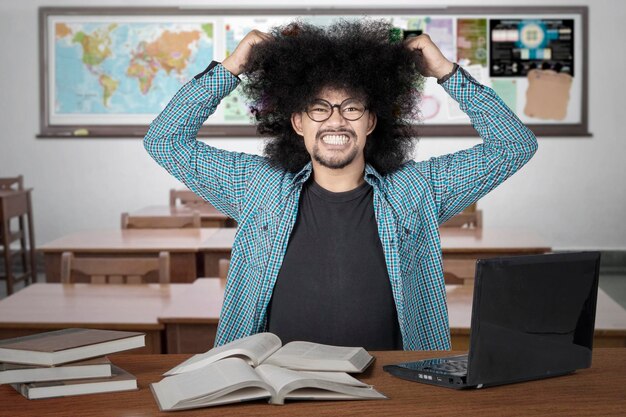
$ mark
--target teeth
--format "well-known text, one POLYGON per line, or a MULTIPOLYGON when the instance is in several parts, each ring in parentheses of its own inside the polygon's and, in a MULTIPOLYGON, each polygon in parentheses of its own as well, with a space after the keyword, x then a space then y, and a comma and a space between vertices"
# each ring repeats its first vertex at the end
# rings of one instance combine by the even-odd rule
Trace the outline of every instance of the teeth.
POLYGON ((327 135, 322 138, 323 142, 328 144, 335 145, 343 145, 347 143, 348 141, 348 136, 344 135, 327 135))

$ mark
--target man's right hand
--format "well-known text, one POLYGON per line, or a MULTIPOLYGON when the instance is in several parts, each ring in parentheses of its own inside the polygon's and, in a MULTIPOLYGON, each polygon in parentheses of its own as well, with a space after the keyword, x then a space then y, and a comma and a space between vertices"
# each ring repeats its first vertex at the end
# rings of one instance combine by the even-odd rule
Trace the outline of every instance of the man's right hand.
POLYGON ((245 65, 248 61, 252 47, 256 44, 265 41, 273 39, 273 37, 269 34, 255 29, 249 32, 241 41, 231 55, 226 58, 222 63, 225 68, 234 75, 237 76, 241 73, 245 65))

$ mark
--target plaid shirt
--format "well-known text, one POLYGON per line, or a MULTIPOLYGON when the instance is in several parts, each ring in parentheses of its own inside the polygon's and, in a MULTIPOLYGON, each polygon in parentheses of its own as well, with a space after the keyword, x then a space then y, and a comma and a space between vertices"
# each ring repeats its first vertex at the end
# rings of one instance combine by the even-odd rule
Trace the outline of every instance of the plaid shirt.
MULTIPOLYGON (((367 163, 363 177, 373 188, 373 204, 405 350, 441 350, 451 348, 439 231, 439 225, 485 195, 524 165, 535 153, 538 145, 534 134, 516 117, 491 88, 481 85, 461 68, 440 85, 457 101, 484 142, 469 149, 419 162, 411 161, 389 175, 381 175, 367 163)), ((302 185, 312 173, 311 163, 295 174, 270 166, 265 157, 216 149, 195 139, 203 122, 216 110, 220 101, 238 85, 239 80, 219 64, 182 87, 151 125, 143 143, 152 157, 171 174, 238 223, 216 341, 216 346, 265 330, 267 325, 267 309, 296 218, 302 185)))

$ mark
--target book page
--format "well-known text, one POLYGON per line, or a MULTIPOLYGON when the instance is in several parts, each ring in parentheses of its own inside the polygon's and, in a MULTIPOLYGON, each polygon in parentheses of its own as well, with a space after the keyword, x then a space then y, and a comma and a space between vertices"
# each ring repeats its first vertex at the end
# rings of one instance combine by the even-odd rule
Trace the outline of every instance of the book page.
POLYGON ((295 341, 287 344, 281 348, 264 361, 264 363, 273 365, 286 367, 292 369, 322 371, 331 371, 362 372, 374 358, 361 347, 350 347, 334 346, 302 341, 295 341))
POLYGON ((163 374, 164 376, 168 376, 199 369, 200 368, 214 362, 227 357, 239 357, 247 361, 251 365, 256 366, 263 361, 274 352, 279 349, 282 343, 278 337, 271 333, 259 333, 257 334, 242 338, 221 346, 212 349, 204 353, 195 355, 163 374))
POLYGON ((302 381, 317 380, 360 387, 370 387, 370 385, 364 383, 344 372, 324 372, 296 371, 272 365, 263 364, 256 368, 256 372, 278 392, 296 381, 302 381))
POLYGON ((343 372, 309 372, 297 371, 264 364, 256 368, 257 373, 277 392, 269 401, 274 404, 283 404, 285 399, 337 399, 360 398, 387 398, 369 386, 343 372), (301 393, 301 389, 306 389, 306 395, 301 393))
MULTIPOLYGON (((269 397, 272 393, 271 389, 256 373, 253 368, 240 358, 227 358, 195 370, 164 378, 159 382, 151 385, 152 391, 162 410, 189 408, 211 405, 213 401, 236 390, 246 387, 254 387, 267 388, 265 397, 269 397)), ((258 397, 258 393, 254 394, 258 397)))

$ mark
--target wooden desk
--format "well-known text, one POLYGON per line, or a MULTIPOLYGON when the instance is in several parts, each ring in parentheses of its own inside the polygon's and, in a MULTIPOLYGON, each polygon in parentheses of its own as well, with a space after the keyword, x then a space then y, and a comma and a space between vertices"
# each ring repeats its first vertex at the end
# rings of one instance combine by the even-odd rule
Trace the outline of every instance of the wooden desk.
POLYGON ((480 228, 475 229, 441 228, 440 232, 444 274, 456 277, 460 284, 464 281, 473 281, 475 274, 475 265, 477 259, 494 257, 539 254, 550 252, 551 248, 539 234, 525 230, 480 228))
POLYGON ((198 278, 187 292, 181 302, 173 303, 159 314, 159 322, 163 324, 164 328, 166 344, 166 353, 202 353, 213 347, 217 330, 218 323, 224 296, 225 280, 217 278, 198 278))
MULTIPOLYGON (((0 339, 71 327, 82 327, 117 330, 140 331, 146 333, 146 347, 136 352, 149 353, 163 353, 170 342, 167 338, 168 331, 179 338, 170 344, 183 347, 203 342, 201 353, 212 347, 223 298, 223 284, 220 279, 198 279, 194 284, 141 284, 137 285, 121 284, 34 284, 0 301, 0 339), (200 323, 203 327, 178 326, 189 322, 200 323), (195 330, 208 328, 209 332, 201 334, 195 330)), ((186 351, 180 349, 169 352, 181 353, 186 351)))
MULTIPOLYGON (((463 280, 473 280, 476 260, 480 258, 489 258, 499 256, 538 254, 550 252, 552 248, 536 233, 520 230, 490 229, 467 229, 441 228, 440 232, 443 260, 444 273, 451 273, 463 280)), ((204 259, 204 276, 218 276, 218 263, 220 258, 229 258, 236 231, 235 229, 220 229, 203 243, 200 249, 204 259)))
POLYGON ((208 277, 215 277, 219 276, 219 259, 230 259, 233 242, 235 237, 236 229, 228 228, 221 228, 203 242, 199 250, 203 259, 204 269, 202 275, 208 277))
POLYGON ((202 227, 207 228, 230 227, 236 227, 236 222, 231 218, 225 215, 209 204, 203 204, 192 208, 180 205, 176 206, 162 205, 158 205, 148 206, 136 211, 128 213, 129 215, 137 217, 145 216, 149 217, 154 216, 187 216, 192 215, 194 211, 198 211, 200 215, 202 227))
MULTIPOLYGON (((216 278, 197 279, 196 284, 205 280, 205 284, 197 285, 186 302, 171 307, 160 316, 160 322, 165 324, 166 338, 168 343, 167 352, 192 352, 199 353, 204 352, 213 346, 219 314, 223 300, 224 281, 216 278), (210 303, 211 309, 205 308, 207 299, 213 300, 210 303)), ((626 311, 601 289, 599 289, 594 338, 594 347, 626 347, 626 311)), ((470 333, 473 296, 473 285, 447 285, 446 287, 452 350, 468 350, 470 333)))
POLYGON ((74 252, 75 256, 105 256, 109 257, 138 256, 144 255, 157 256, 160 251, 170 251, 170 269, 171 282, 193 282, 199 275, 204 275, 197 259, 198 249, 203 242, 207 240, 220 229, 204 229, 118 229, 83 231, 63 237, 42 246, 39 250, 43 251, 46 277, 47 282, 60 282, 61 256, 64 251, 74 252))
MULTIPOLYGON (((223 298, 225 282, 217 278, 201 278, 190 284, 99 285, 95 284, 36 284, 0 301, 0 339, 69 327, 83 327, 143 331, 148 334, 146 352, 189 353, 205 352, 213 346, 223 298)), ((626 311, 603 291, 599 289, 594 347, 626 347, 626 311)), ((454 285, 447 288, 452 347, 455 351, 468 349, 472 298, 472 285, 454 285)))
MULTIPOLYGON (((594 349, 592 367, 566 376, 477 390, 455 390, 407 381, 391 376, 382 370, 383 365, 455 354, 460 352, 404 352, 398 351, 372 352, 376 359, 372 366, 357 377, 387 395, 389 400, 355 401, 290 401, 282 406, 271 406, 263 400, 185 411, 177 411, 174 415, 187 416, 301 416, 305 417, 340 416, 370 416, 405 417, 429 415, 436 416, 553 416, 623 416, 626 405, 624 390, 626 383, 626 349, 594 349)), ((99 417, 173 415, 160 412, 148 385, 162 379, 162 373, 187 359, 190 355, 119 355, 111 355, 111 362, 137 376, 139 391, 97 394, 40 400, 27 400, 8 385, 0 386, 3 415, 14 417, 49 416, 64 417, 68 415, 99 417)))

